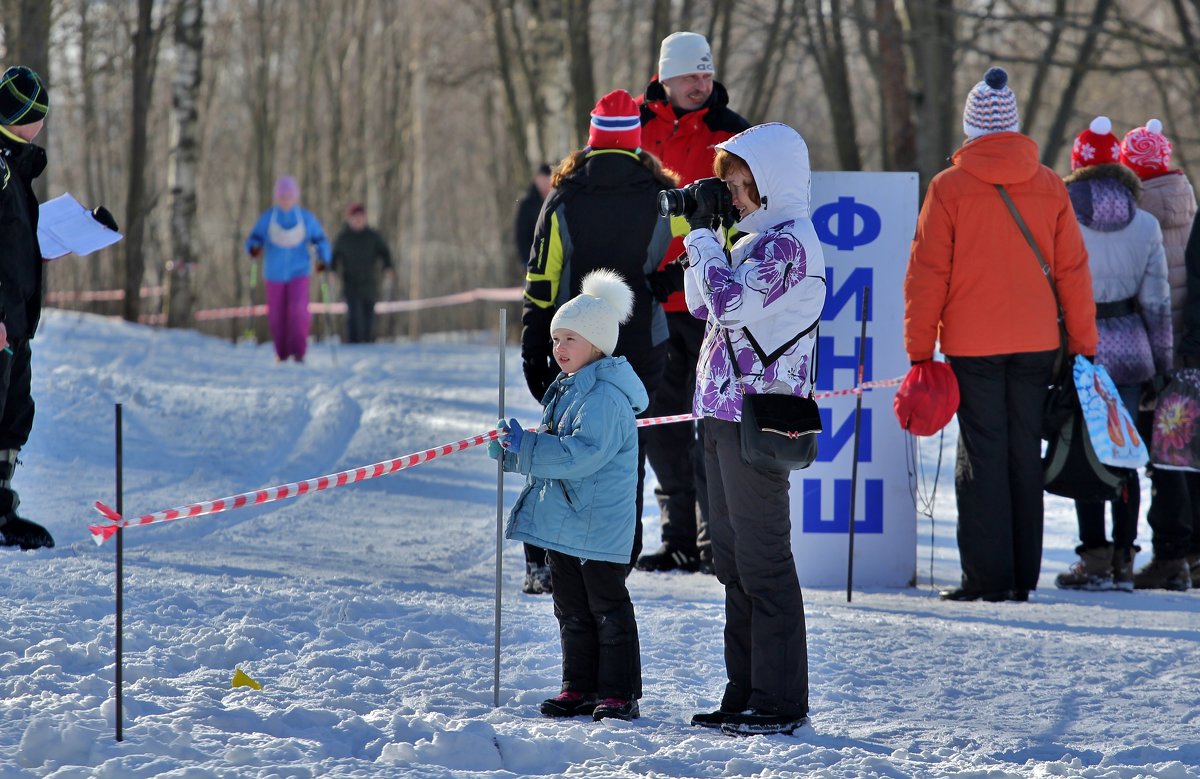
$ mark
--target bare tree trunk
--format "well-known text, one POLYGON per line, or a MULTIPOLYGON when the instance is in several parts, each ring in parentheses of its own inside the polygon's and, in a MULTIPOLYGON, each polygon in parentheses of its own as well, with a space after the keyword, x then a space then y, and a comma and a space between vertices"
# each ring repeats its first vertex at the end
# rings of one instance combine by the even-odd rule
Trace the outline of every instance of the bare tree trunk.
POLYGON ((148 156, 147 142, 149 115, 154 75, 155 31, 152 24, 153 0, 138 0, 136 30, 134 35, 131 82, 132 90, 128 183, 126 207, 124 298, 121 315, 128 321, 137 322, 141 307, 140 290, 145 269, 144 246, 147 209, 146 171, 148 156))
POLYGON ((1053 58, 1057 50, 1065 25, 1066 0, 1055 0, 1055 5, 1051 30, 1046 42, 1041 59, 1036 67, 1027 99, 1022 103, 1023 111, 1022 131, 1028 135, 1032 135, 1042 102, 1042 94, 1053 58))
POLYGON ((589 31, 591 0, 563 0, 566 9, 569 43, 571 92, 573 97, 575 117, 575 136, 572 147, 584 146, 589 133, 590 113, 596 101, 592 64, 592 55, 589 31))
POLYGON ((544 136, 540 157, 544 159, 561 159, 572 147, 571 139, 573 123, 570 116, 571 83, 566 50, 567 36, 566 21, 562 4, 554 3, 543 7, 542 16, 534 17, 531 48, 536 77, 534 88, 541 98, 540 105, 544 136))
POLYGON ((670 0, 653 0, 651 11, 651 25, 649 33, 649 65, 645 72, 656 73, 661 40, 670 34, 670 15, 671 5, 670 0))
POLYGON ((255 47, 251 55, 253 79, 248 98, 251 106, 251 143, 254 150, 255 174, 257 184, 255 200, 260 211, 266 209, 271 202, 277 122, 278 112, 272 101, 274 93, 270 64, 272 40, 270 28, 275 21, 276 4, 270 0, 256 0, 254 17, 255 47))
POLYGON ((878 68, 885 133, 883 151, 884 170, 908 171, 917 169, 916 134, 908 81, 908 65, 904 54, 902 30, 895 6, 895 0, 876 0, 875 10, 878 44, 878 68))
POLYGON ((910 26, 907 37, 917 87, 914 92, 917 120, 917 159, 922 191, 932 177, 944 167, 961 134, 954 131, 955 107, 960 98, 955 89, 955 13, 953 0, 904 0, 910 26))
MULTIPOLYGON (((841 0, 829 0, 827 12, 819 5, 809 8, 807 3, 793 12, 793 18, 802 15, 806 24, 810 48, 821 76, 833 126, 833 133, 841 170, 860 171, 862 166, 857 137, 856 121, 846 60, 846 50, 842 27, 841 0)), ((783 4, 781 0, 777 4, 775 25, 779 24, 783 4)))
POLYGON ((195 242, 197 209, 196 188, 196 173, 199 155, 198 136, 198 105, 202 71, 204 34, 203 0, 179 0, 174 14, 175 70, 172 86, 171 160, 168 175, 168 183, 171 195, 171 228, 172 256, 167 265, 165 300, 167 308, 166 317, 168 327, 181 327, 191 323, 192 311, 191 274, 198 257, 195 242))
POLYGON ((1066 87, 1042 149, 1042 163, 1052 168, 1065 141, 1066 127, 1074 107, 1077 96, 1096 49, 1097 41, 1102 30, 1107 13, 1111 4, 1110 0, 1096 0, 1088 29, 1081 44, 1066 87))
MULTIPOLYGON (((412 125, 412 157, 413 162, 412 203, 413 238, 411 242, 409 269, 409 297, 415 299, 422 297, 422 274, 427 252, 427 205, 428 201, 426 132, 427 88, 426 60, 424 48, 423 20, 418 17, 412 27, 412 108, 410 117, 412 125)), ((409 338, 416 338, 420 333, 420 311, 412 311, 409 318, 409 338)))
MULTIPOLYGON (((50 45, 51 3, 47 0, 17 0, 15 29, 11 23, 5 26, 5 43, 8 50, 7 59, 9 65, 24 65, 38 73, 45 83, 52 84, 50 69, 49 49, 50 45)), ((51 174, 49 168, 47 173, 35 180, 33 186, 39 199, 45 199, 51 174)), ((49 114, 46 121, 53 121, 53 114, 49 114)))
POLYGON ((499 0, 490 0, 493 28, 493 38, 497 54, 497 66, 503 89, 506 111, 506 126, 508 130, 511 149, 510 158, 513 162, 508 178, 512 181, 520 181, 531 171, 531 162, 521 118, 522 113, 509 52, 508 37, 504 23, 503 9, 499 0))

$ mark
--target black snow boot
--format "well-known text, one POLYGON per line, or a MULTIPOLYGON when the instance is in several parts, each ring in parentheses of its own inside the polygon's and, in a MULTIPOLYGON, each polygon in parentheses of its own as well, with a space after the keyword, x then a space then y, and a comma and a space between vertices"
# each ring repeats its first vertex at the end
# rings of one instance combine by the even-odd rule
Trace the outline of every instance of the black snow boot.
POLYGON ((25 550, 54 547, 54 541, 49 532, 41 526, 18 516, 16 510, 20 502, 18 494, 11 488, 11 481, 17 461, 18 449, 0 450, 0 546, 15 547, 25 550))

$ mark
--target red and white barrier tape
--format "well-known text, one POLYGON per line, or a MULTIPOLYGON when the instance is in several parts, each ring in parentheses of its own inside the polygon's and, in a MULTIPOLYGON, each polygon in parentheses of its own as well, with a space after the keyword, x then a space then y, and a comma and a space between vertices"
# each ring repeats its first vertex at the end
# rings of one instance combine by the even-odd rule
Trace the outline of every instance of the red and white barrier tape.
MULTIPOLYGON (((516 287, 511 288, 480 288, 442 296, 412 300, 379 302, 375 303, 375 314, 394 313, 427 309, 480 301, 505 302, 517 302, 523 300, 523 289, 516 287)), ((267 305, 260 305, 197 310, 194 314, 195 321, 209 321, 225 319, 265 316, 267 312, 267 305)), ((346 302, 309 302, 309 312, 315 314, 344 314, 347 309, 346 302)))
POLYGON ((120 528, 165 522, 178 519, 205 516, 247 506, 263 504, 379 477, 498 438, 498 431, 493 431, 434 448, 366 466, 306 480, 244 493, 220 499, 195 503, 142 516, 135 519, 125 519, 113 509, 100 501, 94 502, 95 509, 114 524, 108 525, 92 525, 88 528, 97 544, 102 544, 120 528))
MULTIPOLYGON (((87 526, 98 546, 103 544, 120 528, 160 523, 179 519, 206 516, 252 505, 259 505, 384 476, 443 456, 498 439, 498 430, 491 431, 420 452, 345 471, 214 500, 198 502, 149 514, 133 519, 126 519, 102 501, 95 501, 94 508, 112 524, 87 526)), ((866 382, 856 388, 821 393, 813 396, 818 399, 857 394, 871 389, 899 385, 903 378, 866 382)), ((697 418, 689 413, 636 420, 639 427, 693 420, 697 418)))
MULTIPOLYGON (((46 297, 46 303, 75 302, 120 301, 125 299, 125 290, 120 289, 112 290, 92 290, 72 291, 66 290, 47 292, 46 297)), ((160 297, 165 289, 161 286, 154 287, 141 287, 139 293, 140 298, 160 297)))

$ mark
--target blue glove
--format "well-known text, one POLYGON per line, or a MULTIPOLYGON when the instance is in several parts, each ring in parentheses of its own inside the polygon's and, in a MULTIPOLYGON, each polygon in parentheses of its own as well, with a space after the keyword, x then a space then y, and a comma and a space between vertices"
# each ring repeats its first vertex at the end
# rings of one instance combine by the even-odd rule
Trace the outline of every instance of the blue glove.
POLYGON ((506 424, 502 420, 498 426, 498 430, 503 431, 499 441, 501 447, 510 450, 519 450, 525 432, 515 418, 511 418, 506 424))

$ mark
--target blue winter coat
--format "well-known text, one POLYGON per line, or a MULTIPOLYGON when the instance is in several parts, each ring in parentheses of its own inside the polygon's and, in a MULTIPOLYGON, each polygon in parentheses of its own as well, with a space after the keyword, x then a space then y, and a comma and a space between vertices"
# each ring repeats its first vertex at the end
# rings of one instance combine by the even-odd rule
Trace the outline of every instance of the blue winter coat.
POLYGON ((315 216, 304 208, 296 206, 286 212, 274 205, 260 216, 246 241, 245 246, 247 252, 259 247, 264 249, 263 275, 266 280, 274 282, 286 282, 296 278, 308 276, 311 271, 309 243, 316 247, 321 262, 329 264, 331 260, 331 249, 325 231, 315 216))
POLYGON ((511 510, 505 536, 584 559, 629 563, 635 527, 638 451, 635 416, 649 405, 646 390, 624 357, 603 357, 571 375, 560 374, 544 398, 545 409, 539 433, 526 432, 518 449, 503 452, 504 470, 527 474, 526 485, 511 510))

